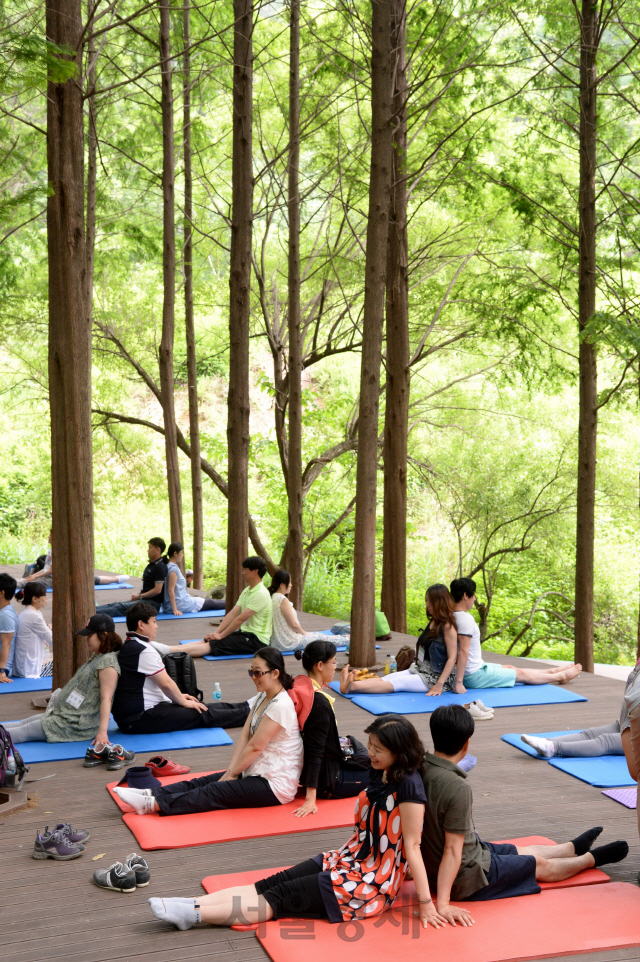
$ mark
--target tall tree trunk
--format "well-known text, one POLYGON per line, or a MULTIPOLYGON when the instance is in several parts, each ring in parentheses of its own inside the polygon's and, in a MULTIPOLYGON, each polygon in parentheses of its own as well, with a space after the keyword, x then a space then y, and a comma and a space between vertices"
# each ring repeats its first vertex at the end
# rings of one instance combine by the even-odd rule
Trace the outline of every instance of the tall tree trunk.
POLYGON ((365 666, 375 663, 376 541, 377 463, 379 401, 389 210, 391 178, 393 78, 391 47, 391 0, 372 0, 372 23, 371 156, 365 273, 365 284, 360 387, 356 497, 354 564, 354 581, 352 598, 350 660, 354 665, 365 666))
POLYGON ((194 316, 193 277, 193 238, 192 223, 193 213, 192 190, 191 110, 190 51, 190 1, 185 0, 183 11, 183 141, 184 167, 184 280, 185 318, 191 457, 191 479, 193 522, 193 586, 198 589, 203 588, 203 536, 202 476, 200 462, 200 444, 198 410, 198 392, 194 316))
POLYGON ((299 190, 300 122, 300 0, 290 0, 290 50, 288 193, 289 246, 288 265, 288 377, 289 381, 288 402, 288 461, 287 484, 289 528, 287 550, 287 563, 293 583, 290 599, 295 608, 301 609, 303 601, 303 574, 304 564, 303 531, 302 452, 302 349, 300 293, 300 205, 299 190))
MULTIPOLYGON (((575 661, 581 663, 584 670, 593 672, 594 570, 594 542, 597 422, 597 367, 595 345, 582 339, 579 348, 579 407, 575 602, 575 661)), ((580 65, 580 98, 579 156, 580 170, 579 201, 579 331, 583 331, 596 308, 596 191, 595 187, 597 98, 596 60, 598 39, 598 21, 597 6, 590 0, 583 0, 582 9, 580 65)))
MULTIPOLYGON (((54 584, 53 605, 54 687, 63 686, 87 657, 86 641, 76 633, 94 611, 93 569, 94 540, 93 535, 92 450, 91 413, 91 331, 87 300, 84 213, 84 129, 81 85, 77 76, 64 83, 47 83, 47 154, 48 180, 52 189, 47 201, 49 329, 48 361, 51 433, 54 584)), ((82 61, 82 0, 52 0, 46 7, 46 36, 51 43, 74 51, 79 75, 82 61)))
POLYGON ((227 579, 226 590, 227 610, 234 605, 242 589, 241 563, 246 555, 248 540, 248 467, 250 435, 249 430, 250 401, 249 396, 249 342, 253 183, 252 156, 252 56, 253 0, 234 0, 233 134, 232 155, 232 207, 231 220, 229 341, 230 345, 227 434, 228 446, 228 478, 227 579))
POLYGON ((381 606, 393 631, 406 632, 406 544, 408 427, 410 384, 409 363, 408 265, 406 162, 407 138, 406 101, 407 97, 405 24, 406 12, 405 0, 393 0, 392 46, 395 54, 395 78, 393 110, 395 131, 392 155, 392 183, 387 253, 386 307, 386 390, 383 456, 384 470, 383 560, 382 573, 381 606))
POLYGON ((87 82, 88 86, 87 156, 86 215, 86 223, 85 230, 87 303, 89 319, 92 321, 96 222, 97 171, 97 135, 96 98, 95 94, 96 82, 96 53, 92 22, 95 9, 94 0, 87 0, 87 18, 90 24, 89 31, 90 35, 87 47, 88 63, 87 82))
POLYGON ((161 71, 161 96, 163 159, 162 189, 163 197, 163 298, 162 331, 159 353, 159 366, 161 398, 165 431, 165 451, 170 517, 170 533, 172 541, 183 542, 182 505, 174 405, 174 372, 173 359, 175 328, 175 171, 174 148, 173 96, 172 89, 170 0, 159 0, 160 30, 159 47, 161 71))

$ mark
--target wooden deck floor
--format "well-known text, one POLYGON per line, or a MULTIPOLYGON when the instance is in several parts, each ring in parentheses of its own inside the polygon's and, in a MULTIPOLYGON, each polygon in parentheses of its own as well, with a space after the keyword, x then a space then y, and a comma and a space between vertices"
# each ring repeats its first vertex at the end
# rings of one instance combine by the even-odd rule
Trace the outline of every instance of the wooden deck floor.
MULTIPOLYGON (((0 958, 17 962, 61 959, 67 962, 110 962, 114 960, 148 960, 154 962, 215 959, 224 962, 249 962, 267 957, 253 934, 206 928, 183 932, 165 929, 151 918, 146 901, 150 896, 200 894, 200 880, 207 875, 292 863, 342 843, 348 832, 344 829, 275 837, 189 849, 148 853, 152 884, 129 895, 98 890, 91 881, 94 868, 106 866, 136 850, 136 844, 103 786, 114 777, 101 768, 86 771, 79 760, 32 765, 28 779, 54 774, 53 778, 29 783, 30 808, 0 819, 1 913, 0 958), (36 831, 63 820, 92 831, 85 856, 69 863, 33 861, 31 853, 36 831), (93 863, 92 856, 105 852, 104 859, 93 863)), ((584 675, 569 687, 587 696, 589 701, 576 704, 497 709, 493 720, 478 723, 472 749, 479 763, 469 778, 475 795, 475 826, 481 837, 494 840, 539 833, 563 841, 596 824, 605 826, 602 841, 626 838, 632 848, 628 860, 608 870, 613 879, 635 883, 640 864, 636 813, 618 805, 593 788, 515 750, 499 740, 502 732, 574 729, 608 723, 617 716, 623 688, 622 681, 584 675)), ((199 683, 207 695, 219 680, 225 700, 241 700, 252 692, 245 662, 214 663, 197 661, 199 683)), ((231 755, 229 747, 174 752, 172 757, 197 771, 224 767, 231 755)), ((340 698, 336 703, 340 731, 361 737, 372 716, 340 698)), ((160 625, 159 640, 171 642, 204 634, 209 625, 205 619, 160 625)), ((0 694, 0 720, 29 716, 31 694, 0 694)), ((599 962, 640 959, 640 948, 581 956, 599 962)), ((429 747, 428 715, 411 717, 429 747)), ((303 625, 310 629, 327 627, 330 619, 304 615, 303 625)), ((391 643, 383 643, 383 653, 395 650, 408 639, 398 634, 391 643)), ((98 592, 100 603, 128 596, 126 592, 98 592)))

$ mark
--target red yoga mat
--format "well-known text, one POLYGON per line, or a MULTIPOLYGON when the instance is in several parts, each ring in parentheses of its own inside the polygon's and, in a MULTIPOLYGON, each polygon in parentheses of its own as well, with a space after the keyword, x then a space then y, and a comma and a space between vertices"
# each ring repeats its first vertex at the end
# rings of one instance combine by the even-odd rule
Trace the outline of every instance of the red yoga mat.
POLYGON ((332 924, 323 921, 289 920, 273 921, 259 927, 257 936, 273 962, 299 962, 303 954, 305 962, 350 962, 355 958, 377 961, 400 958, 405 962, 510 962, 640 946, 640 888, 626 883, 611 883, 607 885, 585 886, 544 891, 540 895, 483 902, 463 903, 476 922, 470 927, 450 926, 440 929, 422 929, 414 915, 414 907, 406 904, 399 909, 394 908, 376 919, 359 922, 332 924))
MULTIPOLYGON (((318 813, 302 818, 295 818, 292 813, 301 804, 302 798, 288 804, 259 809, 253 808, 214 811, 205 813, 173 816, 147 815, 137 815, 111 791, 118 783, 114 782, 106 786, 120 808, 126 813, 122 819, 134 835, 140 846, 145 851, 180 848, 256 838, 256 819, 261 818, 260 835, 280 835, 322 830, 350 826, 354 825, 355 799, 317 800, 318 813), (268 829, 264 827, 268 821, 268 829)), ((188 780, 181 776, 172 776, 159 779, 164 784, 189 780, 209 773, 190 773, 188 780)))

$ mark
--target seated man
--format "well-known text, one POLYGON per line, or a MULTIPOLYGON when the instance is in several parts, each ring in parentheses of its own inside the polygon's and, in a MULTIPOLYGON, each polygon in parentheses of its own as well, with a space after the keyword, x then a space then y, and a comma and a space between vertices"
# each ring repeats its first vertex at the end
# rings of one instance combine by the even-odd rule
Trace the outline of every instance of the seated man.
POLYGON ((216 704, 208 705, 200 703, 194 696, 182 693, 166 671, 160 655, 151 644, 157 632, 157 607, 141 601, 127 611, 127 637, 117 655, 120 667, 120 673, 112 705, 112 714, 122 732, 138 734, 216 727, 238 727, 243 725, 249 712, 248 701, 239 705, 216 704))
POLYGON ((10 683, 13 663, 15 644, 15 633, 18 622, 17 613, 11 602, 15 594, 17 582, 9 573, 0 573, 0 683, 10 683))
MULTIPOLYGON (((34 571, 30 574, 25 573, 24 577, 17 581, 17 588, 23 588, 28 583, 36 581, 42 582, 48 588, 53 588, 52 553, 52 530, 51 528, 48 540, 49 547, 46 555, 44 559, 44 566, 34 571)), ((107 576, 94 574, 94 585, 101 585, 110 584, 116 582, 123 583, 128 580, 128 576, 124 575, 107 576)), ((33 568, 33 565, 26 565, 25 572, 33 568)))
POLYGON ((476 582, 470 578, 457 578, 450 583, 450 591, 454 601, 454 615, 457 624, 459 648, 459 657, 457 665, 458 680, 463 674, 463 684, 467 689, 512 687, 517 682, 534 685, 553 683, 566 683, 580 674, 582 670, 581 665, 575 664, 568 667, 556 667, 548 669, 523 668, 507 665, 488 664, 483 661, 479 627, 469 611, 474 607, 476 599, 476 582))
POLYGON ((242 564, 242 572, 246 587, 242 592, 237 603, 225 616, 217 630, 205 636, 204 640, 176 646, 155 646, 164 654, 170 651, 186 651, 194 657, 201 657, 205 655, 224 656, 243 654, 254 654, 262 648, 269 645, 272 631, 272 603, 270 594, 262 582, 267 569, 263 558, 253 556, 245 559, 242 564))
POLYGON ((427 798, 421 844, 421 848, 430 886, 437 884, 437 911, 450 921, 458 920, 471 925, 472 917, 460 918, 463 911, 450 906, 450 900, 483 901, 539 893, 539 881, 551 882, 565 880, 588 868, 622 860, 628 853, 627 841, 616 841, 591 850, 592 844, 602 831, 601 827, 592 828, 571 841, 553 846, 544 845, 522 846, 482 842, 473 829, 472 794, 466 775, 457 765, 467 753, 475 724, 469 712, 460 705, 440 706, 430 717, 430 726, 435 752, 425 754, 424 785, 427 798))
POLYGON ((156 615, 159 611, 163 600, 164 585, 167 575, 167 567, 166 560, 163 556, 167 544, 161 537, 154 537, 148 541, 148 563, 143 572, 142 579, 142 589, 139 593, 133 594, 129 602, 118 602, 96 606, 96 613, 108 615, 113 618, 125 615, 137 602, 143 601, 156 607, 156 615))

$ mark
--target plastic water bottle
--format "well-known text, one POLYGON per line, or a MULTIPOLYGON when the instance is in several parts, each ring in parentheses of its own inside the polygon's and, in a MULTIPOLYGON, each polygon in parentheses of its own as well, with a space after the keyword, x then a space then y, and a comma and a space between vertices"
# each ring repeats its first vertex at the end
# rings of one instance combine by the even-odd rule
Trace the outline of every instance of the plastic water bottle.
POLYGON ((397 662, 395 656, 391 656, 391 660, 389 666, 389 673, 393 673, 397 672, 397 662))
POLYGON ((212 696, 213 700, 222 700, 222 694, 220 684, 221 683, 215 682, 213 691, 212 696))
POLYGON ((15 787, 16 769, 16 761, 12 753, 7 759, 5 781, 7 789, 15 787))
POLYGON ((391 656, 392 655, 388 654, 386 659, 384 671, 384 674, 387 675, 392 671, 391 667, 392 661, 391 656))

